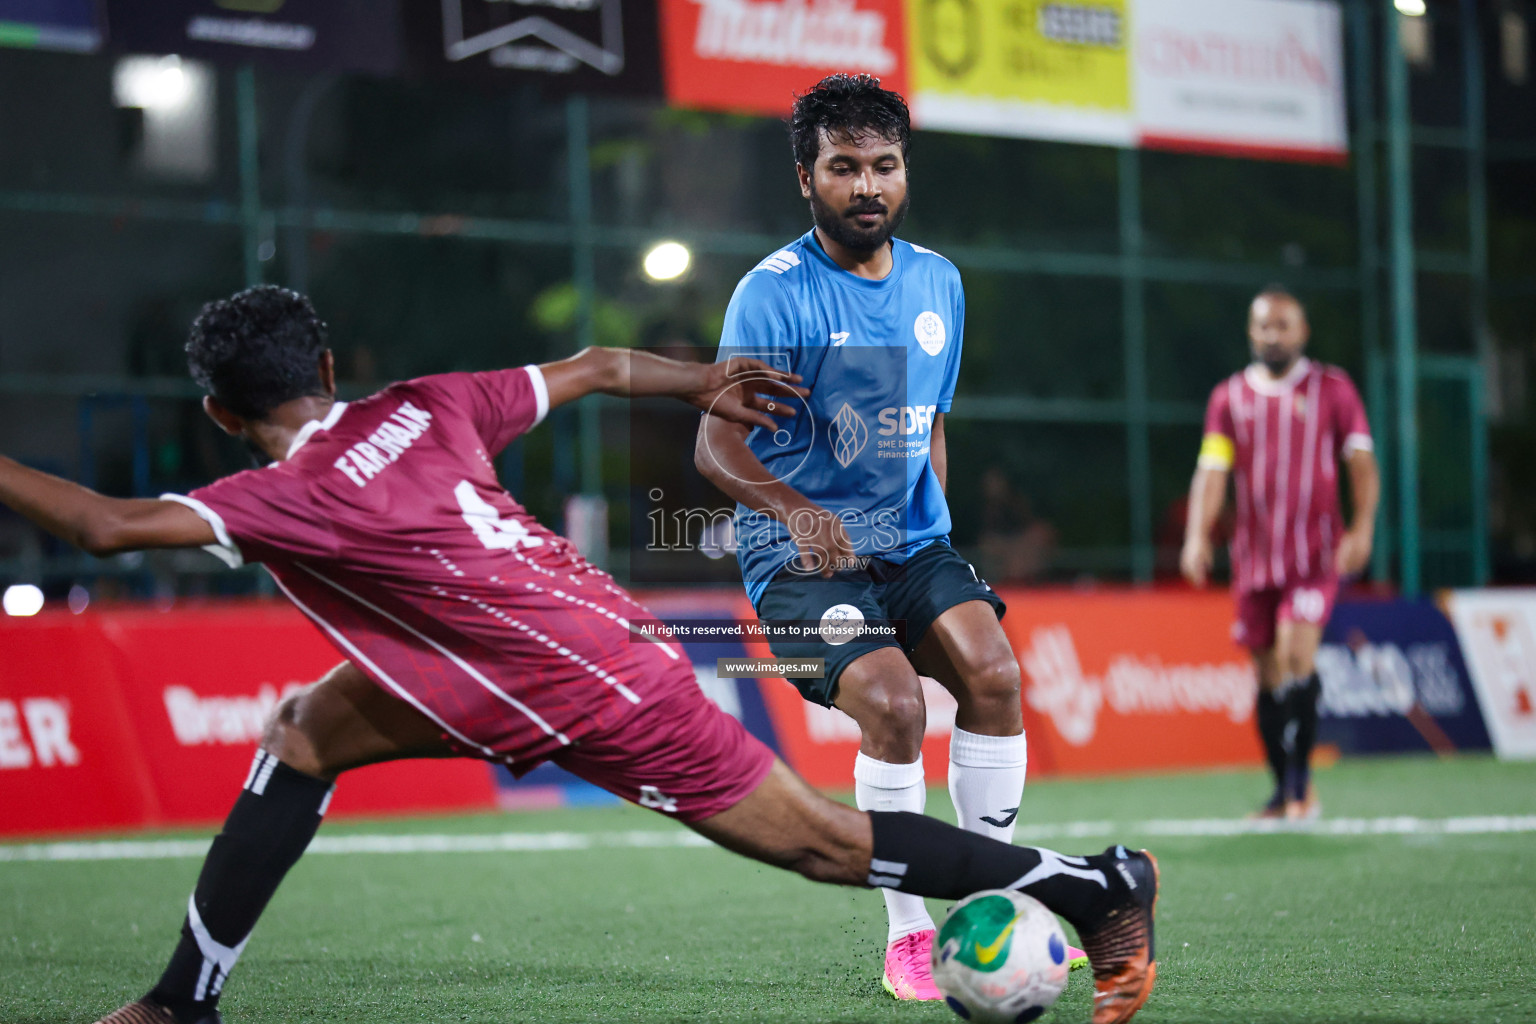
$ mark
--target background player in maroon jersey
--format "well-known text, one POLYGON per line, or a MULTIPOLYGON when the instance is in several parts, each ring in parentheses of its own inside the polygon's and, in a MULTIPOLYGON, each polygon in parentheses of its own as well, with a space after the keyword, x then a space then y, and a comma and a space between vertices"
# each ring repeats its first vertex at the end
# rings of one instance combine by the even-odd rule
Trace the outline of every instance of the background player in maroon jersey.
POLYGON ((1238 614, 1234 637, 1253 652, 1258 679, 1257 722, 1276 790, 1259 815, 1305 819, 1319 813, 1310 778, 1310 758, 1316 735, 1320 688, 1313 661, 1337 594, 1340 577, 1360 573, 1370 558, 1380 477, 1360 396, 1345 371, 1304 358, 1309 329, 1304 306, 1285 289, 1273 286, 1260 293, 1250 306, 1249 335, 1255 362, 1216 386, 1208 403, 1204 438, 1192 484, 1181 569, 1193 585, 1205 586, 1212 563, 1211 531, 1224 504, 1228 474, 1235 474, 1237 513, 1231 556, 1238 614), (1337 481, 1339 462, 1348 467, 1354 515, 1346 530, 1340 511, 1337 481))
POLYGON ((359 402, 338 403, 324 326, 301 295, 267 286, 208 305, 193 325, 187 353, 211 418, 274 461, 185 495, 153 500, 113 499, 0 457, 0 500, 42 527, 98 555, 143 548, 205 547, 231 563, 262 561, 292 600, 349 659, 322 680, 281 702, 238 798, 203 864, 175 952, 149 995, 108 1015, 100 1024, 217 1024, 219 994, 264 907, 316 832, 338 775, 360 765, 405 757, 478 756, 523 771, 549 759, 631 801, 677 818, 726 848, 817 880, 954 899, 983 888, 1019 888, 1076 926, 1095 970, 1095 1024, 1127 1021, 1145 1001, 1156 975, 1151 934, 1158 871, 1150 855, 1116 846, 1087 858, 1004 844, 909 812, 862 812, 822 797, 702 694, 686 657, 614 581, 526 513, 496 481, 491 459, 556 405, 599 391, 622 395, 673 395, 731 421, 775 427, 759 394, 765 376, 790 389, 797 378, 752 361, 694 365, 626 351, 590 349, 562 362, 487 373, 441 375, 398 384, 359 402), (751 374, 753 394, 730 382, 731 372, 751 374))

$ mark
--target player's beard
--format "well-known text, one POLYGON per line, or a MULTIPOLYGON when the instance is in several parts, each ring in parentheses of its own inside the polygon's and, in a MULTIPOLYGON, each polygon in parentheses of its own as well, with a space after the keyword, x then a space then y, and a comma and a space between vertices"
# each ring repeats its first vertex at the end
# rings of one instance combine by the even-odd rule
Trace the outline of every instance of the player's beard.
POLYGON ((855 252, 868 253, 876 251, 888 243, 903 222, 910 204, 910 188, 905 193, 899 206, 879 224, 871 228, 861 228, 852 218, 859 213, 872 210, 882 212, 889 208, 878 200, 856 203, 838 212, 812 187, 810 201, 814 224, 832 240, 845 248, 855 252))
POLYGON ((1274 377, 1283 377, 1293 367, 1300 357, 1299 350, 1265 348, 1260 353, 1260 360, 1274 377))

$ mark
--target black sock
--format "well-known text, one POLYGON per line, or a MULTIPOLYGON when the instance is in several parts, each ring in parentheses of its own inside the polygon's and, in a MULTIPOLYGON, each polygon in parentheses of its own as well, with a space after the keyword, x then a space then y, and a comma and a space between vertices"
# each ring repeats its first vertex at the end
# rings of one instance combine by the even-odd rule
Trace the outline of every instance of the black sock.
POLYGON ((1319 718, 1320 680, 1315 670, 1309 677, 1293 686, 1288 696, 1290 708, 1288 717, 1296 723, 1295 741, 1291 759, 1291 769, 1287 785, 1287 798, 1293 800, 1305 800, 1310 782, 1310 758, 1315 745, 1319 718))
POLYGON ((180 1020, 191 1021, 214 1011, 228 975, 260 915, 289 869, 296 863, 317 831, 333 788, 330 783, 282 764, 274 755, 259 750, 244 787, 204 861, 182 929, 181 938, 160 981, 148 997, 170 1008, 180 1020))
POLYGON ((1015 846, 961 830, 916 812, 869 812, 873 830, 873 849, 869 884, 926 897, 957 900, 981 889, 1015 889, 1032 896, 1075 926, 1081 934, 1096 929, 1125 895, 1125 885, 1112 867, 1108 856, 1066 857, 1046 849, 1015 846))
POLYGON ((1258 693, 1256 709, 1257 726, 1265 751, 1266 760, 1275 780, 1275 794, 1273 800, 1277 804, 1284 799, 1288 760, 1284 744, 1284 733, 1287 715, 1284 701, 1276 699, 1274 692, 1261 687, 1258 693))

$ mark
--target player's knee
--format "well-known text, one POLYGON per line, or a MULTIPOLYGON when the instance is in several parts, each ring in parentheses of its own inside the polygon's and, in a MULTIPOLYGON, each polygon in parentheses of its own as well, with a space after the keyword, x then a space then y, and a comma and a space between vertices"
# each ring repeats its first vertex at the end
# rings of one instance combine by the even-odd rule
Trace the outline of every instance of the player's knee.
POLYGON ((1306 677, 1311 671, 1311 660, 1305 651, 1285 646, 1278 646, 1276 652, 1276 684, 1289 680, 1306 677))
MULTIPOLYGON (((855 717, 864 735, 882 749, 919 747, 926 725, 926 708, 920 687, 886 687, 865 693, 857 705, 855 717)), ((891 749, 885 759, 894 755, 895 750, 891 749)))
POLYGON ((991 658, 966 675, 967 688, 972 699, 981 704, 1001 706, 1017 705, 1020 699, 1021 685, 1021 675, 1018 663, 1009 651, 991 658))
POLYGON ((328 774, 328 766, 323 763, 316 744, 308 734, 305 726, 309 719, 305 706, 310 690, 306 689, 289 694, 280 700, 268 717, 263 733, 262 748, 275 756, 283 763, 297 770, 313 775, 323 777, 328 774))

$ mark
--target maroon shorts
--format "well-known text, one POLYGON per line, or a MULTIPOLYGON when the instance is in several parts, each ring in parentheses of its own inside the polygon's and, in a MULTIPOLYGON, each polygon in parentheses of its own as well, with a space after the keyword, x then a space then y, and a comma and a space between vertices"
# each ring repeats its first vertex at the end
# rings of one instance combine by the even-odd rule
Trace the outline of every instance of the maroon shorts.
POLYGON ((752 792, 766 778, 774 759, 773 752, 706 696, 688 672, 682 684, 652 695, 610 729, 583 737, 576 745, 560 750, 549 759, 579 777, 629 801, 693 823, 730 808, 752 792))
POLYGON ((1288 583, 1281 587, 1242 592, 1237 595, 1237 620, 1234 625, 1233 634, 1236 641, 1254 651, 1266 650, 1274 646, 1278 621, 1285 620, 1322 627, 1329 621, 1336 600, 1339 583, 1337 576, 1329 575, 1288 583))

